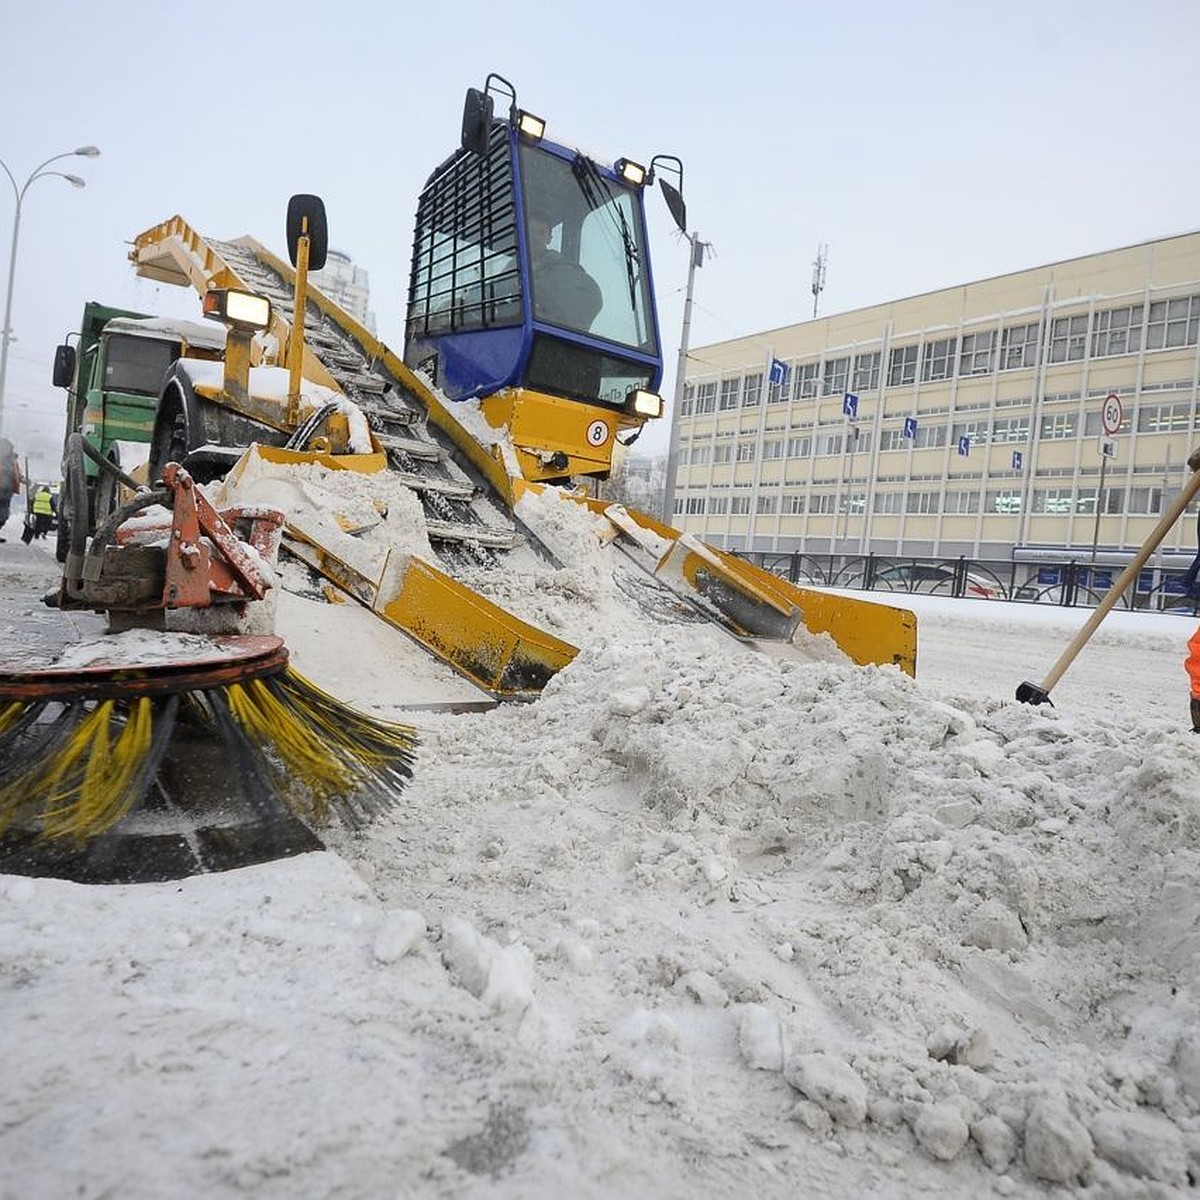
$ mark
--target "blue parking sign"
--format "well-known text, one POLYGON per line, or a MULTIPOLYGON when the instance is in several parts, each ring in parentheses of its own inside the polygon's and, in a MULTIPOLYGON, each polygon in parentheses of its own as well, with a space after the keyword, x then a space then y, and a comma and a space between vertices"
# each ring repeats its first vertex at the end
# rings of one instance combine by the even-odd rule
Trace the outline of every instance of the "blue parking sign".
POLYGON ((843 414, 848 417, 853 418, 857 416, 858 397, 855 393, 845 392, 843 399, 843 414))
POLYGON ((968 456, 970 449, 970 439, 969 435, 964 435, 958 439, 958 452, 959 456, 968 456))
POLYGON ((907 439, 915 439, 917 431, 917 421, 915 417, 908 417, 904 419, 903 433, 903 437, 907 439))
POLYGON ((1023 466, 1023 453, 1019 451, 1012 451, 1012 468, 1015 472, 1021 470, 1023 466))

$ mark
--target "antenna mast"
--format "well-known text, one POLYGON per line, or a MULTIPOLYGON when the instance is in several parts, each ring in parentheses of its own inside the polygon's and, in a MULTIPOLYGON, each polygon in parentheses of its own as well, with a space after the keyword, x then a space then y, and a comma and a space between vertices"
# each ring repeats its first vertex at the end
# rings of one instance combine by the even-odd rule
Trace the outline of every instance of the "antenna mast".
POLYGON ((813 318, 817 317, 820 292, 825 288, 827 252, 828 248, 827 244, 819 244, 816 258, 813 265, 812 292, 814 300, 813 311, 813 318))

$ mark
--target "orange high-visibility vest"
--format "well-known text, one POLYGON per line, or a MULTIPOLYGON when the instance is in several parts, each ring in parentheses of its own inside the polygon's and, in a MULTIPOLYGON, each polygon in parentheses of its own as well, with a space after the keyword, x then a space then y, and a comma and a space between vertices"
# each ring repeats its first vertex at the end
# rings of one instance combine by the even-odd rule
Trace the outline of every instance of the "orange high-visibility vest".
POLYGON ((1200 700, 1200 626, 1188 642, 1188 655, 1184 664, 1191 681, 1191 696, 1200 700))

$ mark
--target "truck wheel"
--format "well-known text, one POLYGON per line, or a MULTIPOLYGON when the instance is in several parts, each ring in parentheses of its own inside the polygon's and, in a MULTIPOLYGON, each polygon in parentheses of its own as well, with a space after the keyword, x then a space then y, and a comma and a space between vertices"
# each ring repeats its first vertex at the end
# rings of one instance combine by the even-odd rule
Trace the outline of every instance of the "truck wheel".
POLYGON ((170 386, 162 398, 152 437, 149 459, 149 481, 153 484, 161 479, 163 470, 169 461, 184 462, 188 452, 188 441, 187 424, 182 402, 177 389, 170 386))
POLYGON ((65 563, 69 552, 82 556, 85 550, 88 531, 89 498, 81 435, 73 432, 68 440, 64 463, 65 477, 61 486, 56 537, 56 559, 65 563))

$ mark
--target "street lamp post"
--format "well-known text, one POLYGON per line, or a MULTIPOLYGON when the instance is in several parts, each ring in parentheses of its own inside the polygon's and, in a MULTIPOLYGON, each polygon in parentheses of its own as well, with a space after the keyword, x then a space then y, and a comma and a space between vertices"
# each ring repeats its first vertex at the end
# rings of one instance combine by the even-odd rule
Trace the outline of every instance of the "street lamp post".
POLYGON ((703 265, 704 255, 710 244, 700 241, 698 233, 694 232, 687 237, 690 254, 681 337, 678 355, 670 424, 668 454, 661 514, 662 520, 669 525, 673 522, 674 502, 678 469, 680 434, 681 430, 680 411, 685 390, 685 381, 690 332, 691 315, 695 270, 703 265))
POLYGON ((99 155, 100 151, 96 146, 88 145, 52 156, 36 167, 20 187, 9 167, 0 159, 0 165, 12 185, 16 204, 14 213, 3 324, 0 328, 0 433, 3 433, 5 390, 9 346, 11 339, 11 315, 22 204, 27 190, 35 180, 53 176, 63 178, 75 188, 86 187, 85 180, 75 175, 44 169, 52 163, 64 158, 79 156, 93 158, 99 155))

